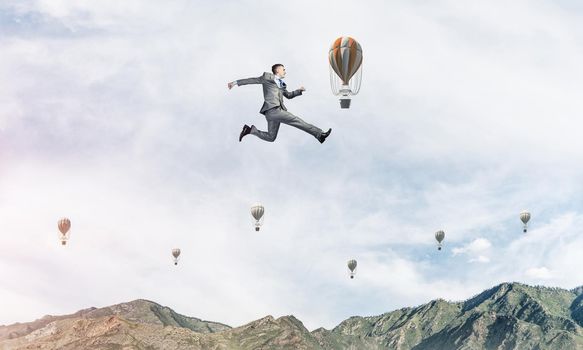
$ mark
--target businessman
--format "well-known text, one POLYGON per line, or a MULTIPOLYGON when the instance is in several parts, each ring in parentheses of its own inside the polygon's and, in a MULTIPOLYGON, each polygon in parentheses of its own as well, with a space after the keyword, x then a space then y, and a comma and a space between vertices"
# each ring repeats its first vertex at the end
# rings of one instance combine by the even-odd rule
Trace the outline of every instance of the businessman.
POLYGON ((290 92, 286 89, 286 85, 283 81, 287 72, 282 64, 276 64, 272 66, 272 73, 266 72, 261 76, 256 78, 241 79, 228 83, 229 90, 234 86, 239 86, 253 84, 261 84, 263 87, 264 103, 260 111, 266 117, 268 130, 264 131, 259 130, 253 125, 249 126, 245 124, 239 136, 239 141, 241 141, 245 135, 251 134, 256 136, 265 141, 272 142, 276 139, 280 124, 282 123, 293 126, 314 136, 320 143, 324 142, 331 132, 331 128, 326 132, 315 126, 307 123, 300 118, 287 111, 283 101, 283 97, 290 99, 301 95, 305 90, 303 86, 294 91, 290 92))

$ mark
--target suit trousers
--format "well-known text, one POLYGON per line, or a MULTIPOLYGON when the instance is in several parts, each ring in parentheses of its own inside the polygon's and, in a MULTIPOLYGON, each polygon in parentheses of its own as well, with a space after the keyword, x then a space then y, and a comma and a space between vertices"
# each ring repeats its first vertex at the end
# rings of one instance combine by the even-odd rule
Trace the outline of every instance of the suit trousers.
POLYGON ((276 139, 278 132, 281 123, 289 125, 297 128, 312 135, 317 138, 319 137, 322 132, 320 128, 305 122, 305 121, 280 107, 276 107, 268 110, 265 113, 265 117, 267 121, 268 131, 260 131, 254 125, 252 128, 250 133, 268 142, 272 142, 276 139))

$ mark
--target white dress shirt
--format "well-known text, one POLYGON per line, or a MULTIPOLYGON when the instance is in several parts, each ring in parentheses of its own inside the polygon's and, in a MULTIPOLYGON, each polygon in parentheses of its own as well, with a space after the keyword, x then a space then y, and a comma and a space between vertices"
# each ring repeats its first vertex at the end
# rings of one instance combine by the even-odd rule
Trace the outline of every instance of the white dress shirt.
POLYGON ((283 78, 278 77, 280 76, 275 75, 274 81, 275 81, 279 88, 282 88, 282 84, 280 84, 280 82, 283 83, 283 78))

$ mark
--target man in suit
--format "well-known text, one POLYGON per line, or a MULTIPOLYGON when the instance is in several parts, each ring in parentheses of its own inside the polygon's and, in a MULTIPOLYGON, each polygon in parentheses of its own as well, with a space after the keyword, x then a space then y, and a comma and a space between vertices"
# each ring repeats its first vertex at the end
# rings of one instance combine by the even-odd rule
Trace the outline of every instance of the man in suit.
POLYGON ((287 111, 283 101, 283 97, 290 99, 301 95, 305 89, 303 86, 294 91, 290 92, 286 89, 286 85, 283 81, 286 73, 285 68, 282 64, 276 64, 272 66, 272 73, 266 72, 261 76, 256 78, 241 79, 228 83, 229 90, 234 86, 239 86, 251 84, 261 84, 263 87, 264 103, 260 111, 261 114, 264 114, 268 125, 268 131, 260 131, 253 124, 252 126, 244 125, 239 137, 240 142, 245 135, 251 134, 269 142, 273 142, 276 138, 281 123, 293 126, 310 134, 317 138, 322 144, 330 134, 331 128, 325 133, 319 128, 304 121, 300 118, 287 111))

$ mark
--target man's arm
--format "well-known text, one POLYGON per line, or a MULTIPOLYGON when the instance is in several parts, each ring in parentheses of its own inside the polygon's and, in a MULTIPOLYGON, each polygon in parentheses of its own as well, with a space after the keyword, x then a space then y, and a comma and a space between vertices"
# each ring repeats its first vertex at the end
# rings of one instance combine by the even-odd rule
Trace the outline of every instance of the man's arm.
POLYGON ((235 86, 239 86, 253 84, 261 84, 264 82, 263 81, 262 77, 258 77, 256 78, 252 78, 242 79, 231 82, 228 83, 228 88, 231 89, 235 86))
POLYGON ((291 99, 298 96, 302 95, 303 91, 305 91, 305 89, 303 86, 298 89, 291 92, 289 92, 286 90, 283 91, 283 94, 286 98, 291 99))

